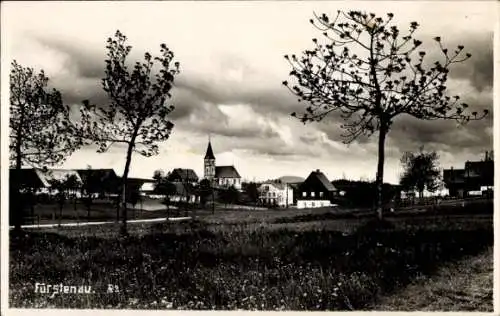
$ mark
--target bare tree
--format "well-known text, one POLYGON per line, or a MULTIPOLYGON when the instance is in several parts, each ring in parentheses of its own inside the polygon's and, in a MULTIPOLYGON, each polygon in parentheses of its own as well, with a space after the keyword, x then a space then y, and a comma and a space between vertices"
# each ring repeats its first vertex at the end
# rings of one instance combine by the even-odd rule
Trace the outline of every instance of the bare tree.
POLYGON ((378 161, 376 177, 377 194, 376 205, 378 217, 382 219, 382 190, 384 166, 385 140, 396 116, 404 114, 423 120, 455 120, 462 124, 485 117, 489 113, 466 112, 467 104, 459 102, 460 96, 451 97, 446 92, 446 84, 451 67, 455 64, 463 62, 471 57, 460 44, 455 50, 444 47, 439 36, 434 39, 442 56, 440 60, 427 60, 425 50, 419 50, 423 42, 414 38, 414 33, 420 25, 413 21, 404 35, 393 23, 393 13, 388 13, 386 18, 378 17, 374 14, 357 11, 342 12, 338 11, 334 19, 330 19, 326 14, 316 15, 310 21, 323 35, 325 43, 313 38, 314 48, 304 51, 301 57, 285 55, 293 69, 290 74, 296 81, 297 85, 290 85, 286 80, 282 83, 302 101, 309 103, 304 114, 291 113, 304 123, 320 121, 331 113, 338 112, 345 121, 343 127, 346 133, 342 135, 345 143, 349 143, 362 135, 369 136, 378 131, 378 161))
POLYGON ((82 109, 83 129, 87 137, 99 145, 98 152, 105 152, 114 144, 123 144, 127 148, 126 161, 122 178, 120 198, 122 211, 122 234, 127 234, 126 224, 127 220, 126 195, 127 180, 133 151, 147 157, 158 154, 158 142, 167 141, 174 125, 168 118, 169 114, 174 110, 174 106, 166 104, 167 99, 171 98, 170 91, 173 87, 174 77, 179 71, 179 62, 173 62, 174 54, 165 44, 161 44, 160 56, 154 57, 149 53, 144 53, 144 62, 136 62, 131 71, 127 63, 127 59, 132 47, 126 44, 127 37, 118 30, 114 37, 107 40, 107 58, 105 62, 105 76, 102 81, 102 85, 109 98, 109 104, 97 106, 91 104, 86 100, 82 109), (159 68, 155 71, 155 65, 159 68))
MULTIPOLYGON (((60 163, 83 144, 70 120, 69 107, 63 104, 61 93, 55 89, 49 90, 47 86, 49 79, 42 70, 37 74, 33 68, 23 66, 14 61, 11 63, 10 82, 10 140, 9 144, 10 166, 19 171, 23 166, 44 167, 60 163)), ((23 213, 22 204, 18 197, 11 200, 12 217, 16 230, 20 229, 23 213)), ((19 190, 21 185, 15 178, 11 180, 11 188, 14 197, 19 190)))

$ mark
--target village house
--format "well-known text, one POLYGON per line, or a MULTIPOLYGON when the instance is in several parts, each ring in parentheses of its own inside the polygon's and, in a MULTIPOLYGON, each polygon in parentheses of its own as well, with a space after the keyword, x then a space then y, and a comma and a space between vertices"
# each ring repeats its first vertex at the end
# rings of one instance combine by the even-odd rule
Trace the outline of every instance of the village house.
POLYGON ((211 142, 209 141, 204 159, 204 178, 210 180, 216 187, 223 188, 227 188, 233 185, 237 190, 241 190, 242 186, 242 180, 240 175, 234 166, 216 166, 216 159, 212 149, 211 142))
POLYGON ((263 205, 271 206, 286 207, 293 205, 294 196, 293 195, 293 189, 287 183, 271 182, 261 184, 258 188, 259 194, 259 203, 263 205))
POLYGON ((494 182, 494 166, 493 151, 486 151, 483 161, 467 161, 465 164, 464 169, 456 169, 452 168, 443 170, 443 180, 450 196, 462 198, 464 197, 476 195, 492 195, 494 182))
MULTIPOLYGON (((79 188, 84 183, 77 171, 66 169, 52 169, 30 168, 24 168, 19 170, 14 169, 10 169, 10 177, 11 185, 17 182, 17 185, 23 190, 30 190, 35 193, 48 194, 55 194, 58 192, 52 188, 52 181, 63 181, 73 176, 75 180, 75 189, 79 188)), ((75 194, 80 195, 76 190, 75 194)))
POLYGON ((196 183, 200 180, 199 179, 196 173, 193 169, 176 168, 172 170, 172 172, 168 175, 167 179, 168 181, 173 182, 192 183, 192 184, 196 183))
POLYGON ((175 187, 175 191, 174 194, 170 195, 168 198, 170 202, 178 202, 197 203, 199 202, 199 198, 196 193, 196 191, 193 186, 192 184, 189 184, 181 182, 172 182, 175 187))
POLYGON ((323 173, 319 170, 314 171, 308 176, 304 182, 299 185, 298 189, 297 204, 297 208, 304 208, 327 207, 332 205, 333 200, 337 194, 337 190, 323 173))
POLYGON ((84 184, 84 188, 93 194, 98 195, 102 197, 107 196, 110 194, 116 194, 120 184, 119 183, 120 180, 113 169, 77 169, 77 171, 84 184))

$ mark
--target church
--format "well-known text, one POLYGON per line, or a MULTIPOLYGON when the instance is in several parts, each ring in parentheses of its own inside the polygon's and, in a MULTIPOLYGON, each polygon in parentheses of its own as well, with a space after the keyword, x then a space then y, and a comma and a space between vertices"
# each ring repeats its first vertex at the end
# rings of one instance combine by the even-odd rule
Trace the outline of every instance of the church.
POLYGON ((236 189, 241 190, 241 177, 236 169, 233 165, 229 166, 216 166, 215 157, 212 148, 210 140, 209 139, 208 145, 204 159, 204 178, 209 180, 213 182, 216 186, 223 187, 227 187, 234 186, 236 189))

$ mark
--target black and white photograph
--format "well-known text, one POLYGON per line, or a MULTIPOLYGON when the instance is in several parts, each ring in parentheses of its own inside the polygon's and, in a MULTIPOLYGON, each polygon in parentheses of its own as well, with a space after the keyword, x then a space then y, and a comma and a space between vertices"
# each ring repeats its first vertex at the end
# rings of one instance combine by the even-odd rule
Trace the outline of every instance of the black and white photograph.
POLYGON ((5 1, 1 3, 2 91, 2 315, 10 310, 63 310, 210 311, 309 311, 494 312, 494 46, 498 31, 499 3, 492 1, 241 1, 5 1))

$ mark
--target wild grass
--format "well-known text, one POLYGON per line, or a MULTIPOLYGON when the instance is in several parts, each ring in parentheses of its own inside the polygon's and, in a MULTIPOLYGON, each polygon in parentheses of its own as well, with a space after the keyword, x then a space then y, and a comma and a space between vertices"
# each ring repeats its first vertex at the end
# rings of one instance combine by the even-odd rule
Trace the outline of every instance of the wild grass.
POLYGON ((391 293, 409 283, 418 275, 431 274, 441 263, 479 252, 493 243, 492 225, 481 223, 462 229, 474 220, 462 221, 462 226, 456 226, 453 218, 439 220, 438 225, 429 230, 424 222, 414 225, 397 223, 382 231, 352 228, 347 232, 324 229, 290 229, 285 226, 271 229, 272 224, 219 225, 208 227, 206 223, 197 222, 186 224, 183 229, 170 229, 163 224, 148 227, 147 233, 133 234, 127 239, 87 235, 66 235, 44 232, 34 232, 11 238, 10 265, 10 291, 9 299, 11 307, 114 308, 228 310, 238 309, 251 310, 360 310, 370 308, 382 294, 391 293), (34 292, 35 282, 50 284, 91 285, 96 293, 90 295, 80 294, 60 294, 53 296, 34 292), (117 285, 121 293, 106 293, 108 284, 117 285))
POLYGON ((377 310, 394 311, 413 311, 417 310, 422 311, 472 311, 493 312, 493 247, 489 247, 483 252, 478 255, 472 256, 467 256, 460 260, 447 263, 440 267, 435 275, 429 276, 421 276, 415 279, 411 284, 401 291, 388 296, 381 299, 373 308, 377 310))

